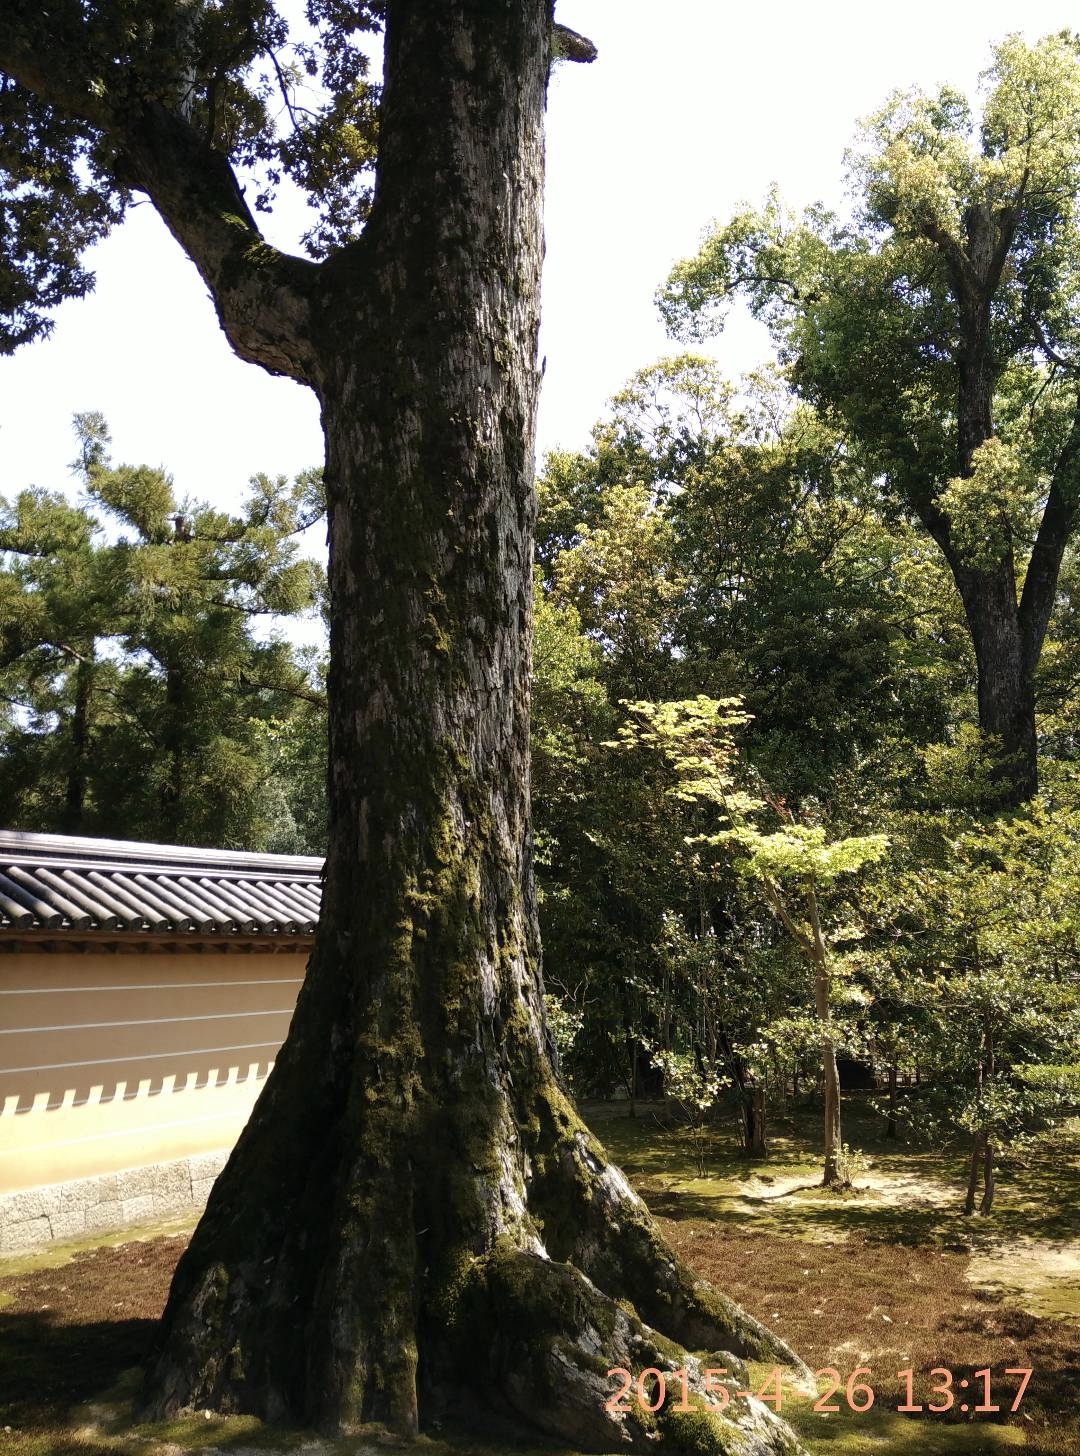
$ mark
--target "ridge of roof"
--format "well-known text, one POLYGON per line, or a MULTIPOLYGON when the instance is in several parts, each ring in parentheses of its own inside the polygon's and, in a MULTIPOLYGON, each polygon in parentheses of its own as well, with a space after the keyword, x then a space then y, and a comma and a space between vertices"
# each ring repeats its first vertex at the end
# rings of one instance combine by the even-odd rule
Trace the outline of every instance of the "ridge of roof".
POLYGON ((76 836, 59 835, 0 829, 0 858, 52 862, 58 860, 74 864, 141 864, 155 869, 198 868, 210 867, 224 871, 250 869, 272 871, 283 876, 320 877, 324 862, 321 857, 277 854, 76 836))
POLYGON ((314 856, 291 856, 0 830, 0 936, 7 942, 25 935, 76 934, 127 942, 146 934, 182 940, 198 936, 226 937, 234 940, 310 938, 315 933, 321 897, 322 859, 314 856))

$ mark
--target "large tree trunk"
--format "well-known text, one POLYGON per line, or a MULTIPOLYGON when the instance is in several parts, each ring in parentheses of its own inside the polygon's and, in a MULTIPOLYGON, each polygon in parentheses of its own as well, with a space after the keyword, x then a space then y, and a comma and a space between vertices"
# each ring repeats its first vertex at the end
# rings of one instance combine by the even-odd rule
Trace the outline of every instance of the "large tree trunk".
MULTIPOLYGON (((944 551, 962 600, 976 656, 979 727, 993 743, 995 762, 993 781, 982 806, 989 811, 1018 806, 1037 792, 1037 746, 1035 722, 1034 674, 1049 616, 1060 559, 1070 529, 1062 496, 1057 470, 1035 552, 1036 578, 1019 602, 1011 544, 991 567, 974 568, 956 548, 951 528, 934 503, 924 506, 923 521, 944 551)), ((974 204, 964 216, 968 252, 946 245, 958 310, 957 464, 962 477, 972 474, 976 453, 994 434, 993 398, 999 372, 993 351, 991 329, 992 304, 1016 222, 974 204)), ((1061 459, 1070 475, 1074 430, 1061 459)))
POLYGON ((330 844, 319 936, 285 1047, 177 1271, 149 1374, 147 1406, 156 1415, 203 1405, 345 1430, 375 1419, 406 1435, 456 1403, 488 1400, 584 1450, 647 1450, 712 1451, 763 1453, 797 1450, 788 1429, 759 1404, 740 1400, 701 1429, 666 1406, 657 1417, 606 1412, 609 1366, 687 1368, 700 1391, 701 1368, 673 1343, 798 1364, 777 1338, 691 1274, 663 1244, 645 1208, 577 1118, 556 1077, 544 1019, 529 823, 528 744, 533 505, 532 464, 541 237, 542 123, 551 18, 546 0, 415 0, 390 7, 377 198, 364 238, 328 265, 333 283, 319 340, 331 549, 330 844))

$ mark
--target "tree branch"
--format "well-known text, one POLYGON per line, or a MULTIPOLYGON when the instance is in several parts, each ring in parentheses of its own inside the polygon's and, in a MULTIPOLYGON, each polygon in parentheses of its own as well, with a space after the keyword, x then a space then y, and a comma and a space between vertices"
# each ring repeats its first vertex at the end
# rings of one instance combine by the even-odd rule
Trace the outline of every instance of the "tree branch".
POLYGON ((768 903, 803 953, 813 961, 815 954, 814 943, 797 924, 787 909, 776 886, 767 876, 763 876, 761 881, 768 903))
POLYGON ((1075 524, 1080 503, 1080 399, 1078 399, 1069 436, 1056 465, 1026 575, 1019 610, 1019 622, 1026 663, 1032 671, 1038 660, 1054 601, 1062 558, 1075 524))
POLYGON ((21 27, 0 25, 0 71, 44 103, 79 119, 104 135, 116 155, 115 175, 121 186, 146 193, 174 237, 197 268, 212 297, 223 330, 237 355, 268 370, 312 385, 317 381, 312 316, 321 265, 278 251, 263 240, 227 157, 214 149, 182 117, 158 101, 148 100, 134 75, 128 84, 103 88, 65 63, 67 47, 58 55, 46 52, 48 37, 42 34, 39 54, 21 27))
POLYGON ((148 195, 168 228, 199 271, 210 292, 222 327, 235 352, 242 358, 303 383, 316 383, 316 366, 311 313, 317 289, 319 265, 278 251, 263 240, 227 158, 207 146, 186 122, 156 103, 147 103, 137 121, 118 139, 123 181, 148 195))
POLYGON ((588 39, 566 26, 557 23, 553 26, 552 37, 552 52, 555 57, 580 63, 590 63, 595 60, 598 54, 597 47, 588 39))
POLYGON ((240 680, 241 691, 263 691, 275 693, 326 710, 327 706, 327 698, 325 693, 299 687, 291 687, 271 681, 267 682, 248 677, 242 673, 240 680))

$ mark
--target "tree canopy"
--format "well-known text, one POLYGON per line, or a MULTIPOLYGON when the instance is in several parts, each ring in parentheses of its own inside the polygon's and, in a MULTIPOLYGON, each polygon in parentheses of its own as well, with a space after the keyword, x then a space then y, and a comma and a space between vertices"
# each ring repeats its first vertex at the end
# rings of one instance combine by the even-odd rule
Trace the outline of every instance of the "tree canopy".
POLYGON ((977 659, 980 721, 1002 758, 995 800, 1016 803, 1031 795, 1037 782, 1033 684, 1063 557, 1080 507, 1080 406, 1077 345, 1080 41, 1066 33, 1028 45, 1014 35, 996 48, 978 110, 950 87, 933 94, 897 93, 865 125, 848 161, 858 205, 849 220, 816 207, 795 218, 774 194, 762 210, 744 212, 712 231, 697 256, 676 266, 659 297, 667 326, 684 337, 700 337, 721 327, 726 309, 737 295, 770 327, 795 390, 835 420, 901 505, 916 516, 947 560, 965 611, 977 659))

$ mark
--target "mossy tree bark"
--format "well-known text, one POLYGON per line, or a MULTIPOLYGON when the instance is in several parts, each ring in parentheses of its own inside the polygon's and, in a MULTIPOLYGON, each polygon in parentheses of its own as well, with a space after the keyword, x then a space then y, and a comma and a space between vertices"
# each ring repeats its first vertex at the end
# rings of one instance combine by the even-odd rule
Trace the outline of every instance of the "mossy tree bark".
MULTIPOLYGON (((578 1119, 559 1087, 544 1019, 530 840, 528 750, 533 484, 544 106, 553 24, 551 0, 387 0, 384 90, 375 205, 362 237, 318 265, 286 257, 263 243, 228 165, 161 104, 138 98, 93 118, 114 137, 126 181, 146 191, 201 271, 237 353, 313 386, 323 406, 331 558, 330 839, 320 931, 286 1044, 178 1268, 148 1369, 146 1411, 160 1416, 197 1405, 344 1430, 374 1418, 407 1435, 459 1397, 490 1400, 583 1449, 675 1450, 766 1454, 798 1449, 784 1425, 757 1403, 732 1399, 729 1417, 607 1412, 609 1366, 686 1368, 699 1391, 702 1369, 682 1348, 742 1355, 798 1365, 781 1341, 698 1280, 668 1250, 643 1206, 578 1119)), ((94 88, 72 87, 25 49, 21 31, 0 67, 62 106, 96 107, 94 88)))

